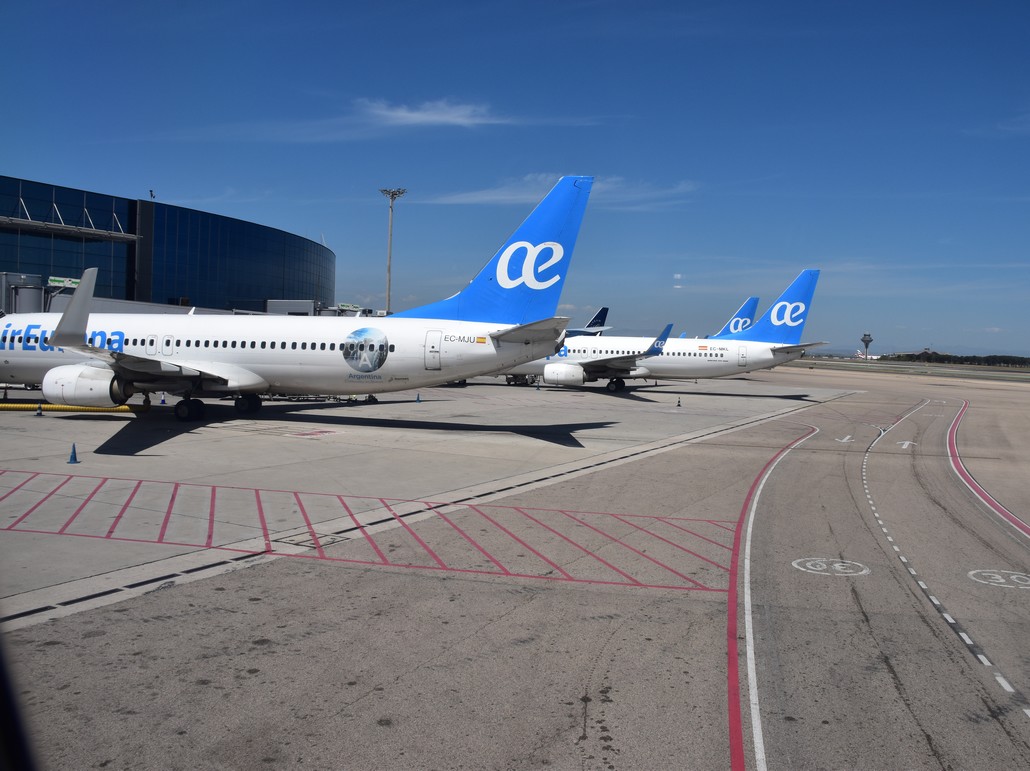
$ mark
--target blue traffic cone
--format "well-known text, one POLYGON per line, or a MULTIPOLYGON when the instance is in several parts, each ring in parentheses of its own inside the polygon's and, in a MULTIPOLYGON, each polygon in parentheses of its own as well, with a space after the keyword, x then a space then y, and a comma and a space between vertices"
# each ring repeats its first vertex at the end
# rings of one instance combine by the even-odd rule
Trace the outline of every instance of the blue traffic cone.
POLYGON ((80 462, 77 458, 76 447, 74 443, 72 445, 71 454, 68 463, 71 464, 76 464, 80 462))
POLYGON ((166 404, 165 394, 163 391, 162 394, 160 402, 161 406, 166 404))
POLYGON ((37 412, 34 414, 37 416, 41 416, 43 415, 42 406, 40 402, 37 407, 37 412))
POLYGON ((416 396, 416 403, 421 403, 420 394, 417 393, 416 396))

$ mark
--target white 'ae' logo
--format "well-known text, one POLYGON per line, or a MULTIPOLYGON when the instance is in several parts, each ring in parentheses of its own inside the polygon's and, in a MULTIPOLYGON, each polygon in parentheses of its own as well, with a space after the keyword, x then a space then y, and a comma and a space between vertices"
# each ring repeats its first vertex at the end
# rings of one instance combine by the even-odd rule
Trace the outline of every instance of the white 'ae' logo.
POLYGON ((797 326, 803 323, 806 304, 799 302, 790 303, 785 301, 782 301, 773 306, 770 312, 770 320, 773 325, 780 326, 780 325, 797 326))
POLYGON ((729 327, 731 333, 735 333, 740 332, 750 327, 752 323, 750 318, 734 317, 731 321, 729 327))
POLYGON ((540 290, 550 287, 561 278, 558 274, 545 281, 538 280, 537 274, 559 262, 564 256, 563 246, 555 242, 544 242, 536 246, 526 241, 518 241, 509 245, 501 255, 497 267, 496 275, 499 285, 506 289, 512 289, 524 283, 529 289, 540 290), (525 250, 525 257, 520 275, 513 279, 509 272, 509 264, 514 254, 521 250, 525 250), (550 258, 537 267, 537 261, 545 250, 550 250, 550 258))

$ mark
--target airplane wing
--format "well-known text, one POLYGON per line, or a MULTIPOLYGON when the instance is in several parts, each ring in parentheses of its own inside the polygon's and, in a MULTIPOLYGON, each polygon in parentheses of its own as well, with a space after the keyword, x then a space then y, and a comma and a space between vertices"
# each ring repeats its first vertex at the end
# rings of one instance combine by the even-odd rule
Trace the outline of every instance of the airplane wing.
POLYGON ((619 374, 626 375, 636 368, 641 360, 655 356, 660 355, 674 325, 668 324, 649 346, 646 350, 640 353, 620 354, 606 357, 577 362, 586 373, 600 377, 609 377, 619 374))
POLYGON ((183 378, 203 377, 224 382, 228 389, 251 391, 262 390, 270 386, 265 380, 249 370, 236 365, 206 361, 202 363, 177 358, 174 363, 159 357, 148 357, 111 350, 91 345, 87 341, 87 327, 97 272, 97 268, 89 268, 84 273, 79 285, 61 318, 49 342, 54 346, 76 351, 103 362, 116 372, 129 375, 135 380, 146 379, 158 384, 163 378, 181 382, 183 378))

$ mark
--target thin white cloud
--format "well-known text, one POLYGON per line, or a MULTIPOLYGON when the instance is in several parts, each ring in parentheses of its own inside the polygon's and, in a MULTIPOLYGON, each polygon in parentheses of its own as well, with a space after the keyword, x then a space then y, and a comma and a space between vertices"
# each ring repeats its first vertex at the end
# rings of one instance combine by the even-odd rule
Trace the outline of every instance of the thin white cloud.
POLYGON ((1023 135, 1030 134, 1030 113, 1026 113, 1002 122, 998 124, 998 130, 1004 134, 1010 135, 1013 134, 1023 135))
POLYGON ((381 137, 384 131, 400 131, 433 128, 473 129, 490 126, 513 125, 592 125, 593 119, 519 118, 497 114, 489 104, 460 102, 449 99, 427 101, 416 105, 394 104, 382 99, 354 99, 349 109, 338 115, 325 118, 284 121, 268 121, 262 120, 189 128, 167 133, 160 138, 178 141, 244 141, 295 144, 351 142, 381 137))
POLYGON ((446 99, 426 102, 413 107, 406 105, 393 105, 383 100, 374 100, 362 99, 355 102, 357 116, 365 116, 370 123, 382 126, 410 127, 415 126, 455 126, 469 128, 486 125, 511 124, 517 122, 513 119, 492 114, 489 104, 461 104, 446 99))
MULTIPOLYGON (((690 201, 700 186, 695 181, 683 180, 664 187, 645 183, 630 183, 618 176, 595 179, 591 194, 591 206, 597 208, 616 209, 626 211, 656 211, 679 208, 690 201)), ((528 174, 520 178, 506 180, 491 188, 442 195, 423 202, 435 204, 530 204, 538 202, 563 174, 553 172, 528 174)))

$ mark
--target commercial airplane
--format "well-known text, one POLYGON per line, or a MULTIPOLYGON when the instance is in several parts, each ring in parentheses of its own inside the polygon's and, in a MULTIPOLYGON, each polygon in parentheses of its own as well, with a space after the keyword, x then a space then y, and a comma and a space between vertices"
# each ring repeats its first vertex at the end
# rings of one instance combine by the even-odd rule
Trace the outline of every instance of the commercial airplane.
POLYGON ((196 397, 234 395, 237 412, 252 413, 260 407, 262 394, 367 394, 431 386, 494 372, 556 352, 563 344, 568 318, 554 316, 591 188, 593 177, 563 177, 465 289, 446 299, 384 318, 332 317, 103 314, 89 313, 97 268, 88 268, 64 313, 14 314, 0 318, 0 382, 42 384, 42 394, 50 403, 79 406, 116 406, 140 392, 146 404, 154 391, 183 396, 173 410, 179 420, 200 420, 205 405, 196 397))
POLYGON ((584 327, 576 328, 568 328, 566 331, 566 337, 589 335, 596 336, 612 328, 605 325, 609 308, 605 306, 599 309, 584 327))
MULTIPOLYGON (((718 338, 733 333, 742 331, 750 327, 754 324, 759 299, 756 295, 748 298, 719 331, 713 335, 706 336, 706 338, 718 338)), ((687 338, 687 333, 685 332, 680 334, 679 338, 687 338)))
POLYGON ((541 376, 545 384, 576 386, 608 377, 607 390, 614 392, 624 389, 626 379, 689 379, 721 377, 770 368, 801 357, 807 349, 824 343, 800 343, 819 274, 819 270, 804 270, 751 328, 714 338, 676 338, 666 341, 657 355, 653 352, 650 337, 575 337, 555 355, 507 370, 506 374, 541 376))

